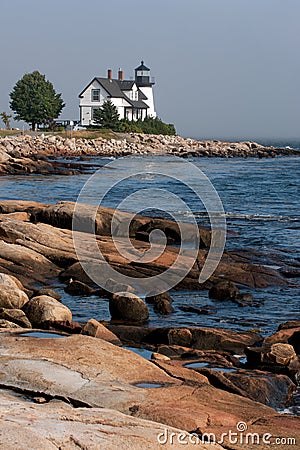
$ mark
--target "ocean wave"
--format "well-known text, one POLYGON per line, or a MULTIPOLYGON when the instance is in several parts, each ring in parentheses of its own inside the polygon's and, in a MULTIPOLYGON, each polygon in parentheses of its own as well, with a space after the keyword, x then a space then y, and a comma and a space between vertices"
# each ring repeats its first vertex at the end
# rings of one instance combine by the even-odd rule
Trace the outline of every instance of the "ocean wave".
MULTIPOLYGON (((267 221, 290 222, 300 222, 300 217, 295 217, 280 215, 268 214, 246 213, 230 212, 226 212, 225 215, 226 219, 244 220, 253 221, 267 221)), ((197 218, 208 218, 208 213, 204 211, 192 213, 188 212, 182 212, 182 213, 184 217, 188 218, 193 216, 197 218)), ((211 216, 218 217, 222 217, 222 214, 214 213, 210 213, 211 216)), ((177 212, 180 214, 181 212, 177 212)))
POLYGON ((252 221, 269 221, 290 222, 295 222, 300 221, 300 217, 294 217, 281 215, 267 214, 253 214, 249 213, 249 214, 230 212, 226 212, 226 218, 237 219, 247 220, 252 221))

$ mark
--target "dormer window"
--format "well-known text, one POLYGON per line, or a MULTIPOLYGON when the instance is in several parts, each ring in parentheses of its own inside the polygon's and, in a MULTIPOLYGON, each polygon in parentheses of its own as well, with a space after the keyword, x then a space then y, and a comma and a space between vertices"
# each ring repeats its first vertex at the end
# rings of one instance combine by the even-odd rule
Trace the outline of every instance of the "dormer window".
POLYGON ((91 100, 94 102, 99 102, 100 100, 100 89, 92 89, 91 92, 91 100))

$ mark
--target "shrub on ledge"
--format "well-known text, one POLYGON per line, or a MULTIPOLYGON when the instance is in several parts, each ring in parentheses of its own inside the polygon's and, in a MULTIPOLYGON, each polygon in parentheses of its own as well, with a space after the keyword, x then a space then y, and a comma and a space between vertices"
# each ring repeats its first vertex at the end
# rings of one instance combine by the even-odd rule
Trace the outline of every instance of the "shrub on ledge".
MULTIPOLYGON (((136 121, 130 121, 126 119, 114 120, 110 127, 107 126, 107 122, 105 128, 109 128, 114 131, 118 132, 127 133, 138 133, 153 134, 160 135, 158 134, 167 135, 176 135, 176 130, 174 124, 167 124, 163 122, 160 118, 147 117, 144 119, 139 119, 136 121)), ((86 127, 89 129, 94 130, 99 130, 103 129, 103 125, 99 124, 86 127)))

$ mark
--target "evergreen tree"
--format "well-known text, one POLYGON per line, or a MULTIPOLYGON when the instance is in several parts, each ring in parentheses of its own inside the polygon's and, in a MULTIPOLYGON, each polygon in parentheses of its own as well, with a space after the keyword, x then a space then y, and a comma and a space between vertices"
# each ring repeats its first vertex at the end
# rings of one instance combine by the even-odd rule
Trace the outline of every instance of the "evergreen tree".
POLYGON ((119 115, 116 107, 111 101, 107 101, 103 103, 103 104, 100 108, 94 111, 94 122, 98 125, 99 125, 103 128, 107 128, 112 130, 117 131, 119 127, 119 115))
POLYGON ((25 75, 18 81, 10 94, 11 101, 10 106, 13 111, 14 111, 16 120, 23 120, 31 125, 32 130, 35 130, 38 124, 48 124, 59 116, 62 110, 65 105, 61 97, 61 94, 56 93, 52 84, 50 81, 46 80, 45 75, 40 74, 37 70, 33 72, 25 75))

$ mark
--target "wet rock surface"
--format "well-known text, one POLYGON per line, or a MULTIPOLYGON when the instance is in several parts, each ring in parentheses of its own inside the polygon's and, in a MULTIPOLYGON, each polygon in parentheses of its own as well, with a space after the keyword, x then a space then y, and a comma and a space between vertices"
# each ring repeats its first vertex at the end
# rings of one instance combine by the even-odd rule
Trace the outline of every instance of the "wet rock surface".
POLYGON ((95 290, 86 284, 82 282, 75 280, 70 279, 68 283, 64 288, 65 292, 71 295, 78 296, 76 295, 89 296, 95 294, 95 290))
MULTIPOLYGON (((243 421, 248 424, 250 431, 262 434, 268 432, 277 436, 293 436, 299 440, 298 418, 280 416, 273 409, 237 394, 217 388, 208 382, 206 377, 192 370, 176 366, 173 361, 160 361, 150 362, 131 352, 99 339, 81 335, 61 339, 53 338, 36 339, 3 332, 1 337, 0 350, 0 385, 15 393, 26 395, 34 392, 34 397, 43 397, 51 401, 35 405, 31 403, 30 413, 33 420, 27 425, 28 433, 34 432, 36 439, 46 439, 46 443, 56 443, 55 439, 63 439, 67 448, 72 448, 70 442, 71 434, 83 444, 90 445, 98 442, 99 431, 109 416, 117 434, 123 440, 123 429, 127 430, 126 437, 128 443, 134 444, 141 420, 151 421, 153 430, 160 430, 162 426, 179 428, 188 431, 198 430, 198 435, 209 432, 214 433, 220 437, 225 428, 235 430, 238 422, 243 421), (65 433, 63 437, 59 434, 61 429, 58 425, 62 419, 63 414, 68 425, 62 427, 65 433), (137 426, 134 438, 126 427, 130 423, 137 426), (92 417, 97 414, 98 431, 95 435, 92 417), (118 418, 123 420, 123 426, 119 423, 118 418), (58 434, 53 435, 55 429, 58 434)), ((14 440, 24 432, 22 421, 18 420, 23 414, 28 416, 27 402, 21 401, 14 401, 9 412, 5 408, 11 407, 11 396, 7 402, 5 393, 0 399, 0 411, 9 414, 10 420, 1 419, 2 441, 5 437, 2 430, 13 428, 14 440)), ((149 438, 153 446, 155 437, 147 435, 147 421, 144 439, 149 438)), ((110 434, 102 440, 109 445, 112 438, 110 434)), ((243 448, 238 444, 232 444, 231 448, 237 449, 243 448)), ((42 440, 37 440, 37 445, 41 445, 42 440)), ((270 448, 266 444, 259 448, 270 448)))
MULTIPOLYGON (((110 302, 112 318, 130 323, 147 321, 148 305, 131 292, 133 287, 125 285, 125 292, 115 292, 121 287, 110 280, 101 292, 86 275, 79 263, 73 245, 71 227, 74 204, 65 202, 50 206, 29 202, 0 201, 0 298, 4 299, 0 313, 0 385, 12 391, 12 395, 34 393, 34 397, 45 399, 41 404, 33 406, 31 412, 35 426, 28 431, 28 436, 32 436, 32 446, 46 448, 62 438, 66 448, 74 448, 71 435, 84 447, 98 444, 94 425, 84 418, 89 410, 92 418, 95 411, 102 407, 101 424, 109 417, 117 429, 124 418, 125 435, 129 446, 135 446, 136 436, 132 436, 131 419, 139 428, 139 420, 151 421, 154 430, 161 429, 161 425, 197 432, 199 436, 206 432, 213 432, 220 436, 226 427, 234 429, 239 421, 245 421, 253 432, 278 434, 284 436, 294 436, 299 422, 297 418, 281 416, 272 408, 283 408, 288 404, 299 378, 299 322, 295 321, 284 324, 278 332, 264 339, 256 332, 236 333, 230 330, 202 327, 153 327, 106 323, 91 319, 84 325, 72 321, 72 312, 57 300, 47 284, 59 275, 73 293, 80 296, 106 296, 110 302), (67 427, 63 438, 52 429, 37 408, 49 408, 53 423, 58 427, 68 409, 76 416, 75 423, 81 420, 76 432, 67 427), (34 337, 22 335, 23 328, 28 329, 35 327, 59 331, 73 336, 60 339, 53 336, 34 337), (119 346, 123 344, 145 347, 155 353, 151 362, 119 346), (249 360, 243 363, 237 355, 245 354, 249 360), (197 362, 202 367, 186 366, 197 362), (37 288, 36 283, 42 284, 45 288, 37 288)), ((252 262, 250 255, 247 261, 235 252, 226 252, 215 274, 202 289, 219 289, 221 284, 234 288, 217 299, 215 306, 221 301, 253 301, 239 291, 239 286, 264 287, 272 284, 286 286, 289 282, 278 271, 252 262)), ((108 233, 113 211, 105 208, 97 212, 97 243, 113 267, 126 274, 142 273, 149 276, 167 268, 177 258, 178 248, 168 244, 164 255, 153 263, 144 266, 132 264, 119 255, 108 233)), ((137 217, 131 228, 133 244, 142 251, 148 248, 148 242, 136 238, 140 229, 153 227, 152 219, 137 217)), ((189 289, 198 285, 199 268, 205 259, 206 249, 200 249, 197 263, 180 285, 189 289)), ((155 297, 150 292, 147 300, 149 308, 172 307, 172 299, 167 292, 155 297)), ((18 421, 3 423, 18 444, 17 431, 22 437, 24 430, 18 421)), ((155 437, 145 431, 145 448, 156 448, 155 437)), ((28 409, 17 402, 15 407, 26 414, 28 409)), ((161 229, 169 227, 169 223, 160 219, 159 225, 161 229)), ((110 437, 104 437, 99 434, 109 449, 110 437)), ((5 407, 0 397, 0 414, 5 407)), ((0 430, 0 444, 6 437, 0 430)), ((122 239, 122 226, 118 233, 122 239)), ((233 449, 243 448, 232 444, 233 449)))
POLYGON ((113 320, 118 320, 127 322, 138 323, 143 323, 148 319, 149 315, 149 311, 147 305, 143 301, 143 300, 134 294, 129 292, 121 292, 112 295, 109 302, 109 307, 112 319, 113 320))
POLYGON ((0 308, 8 308, 12 309, 14 308, 18 309, 25 305, 29 301, 28 297, 24 291, 20 289, 14 278, 6 274, 0 273, 0 308))
POLYGON ((278 373, 287 374, 296 384, 300 384, 300 351, 299 344, 300 328, 280 328, 280 330, 272 335, 265 338, 261 343, 261 345, 254 347, 250 346, 245 349, 245 352, 247 356, 247 366, 250 368, 257 368, 270 371, 274 373, 278 373))
MULTIPOLYGON (((2 391, 0 393, 0 407, 1 415, 6 417, 0 419, 0 447, 10 450, 24 449, 39 450, 55 450, 59 448, 74 450, 78 448, 95 450, 104 448, 110 450, 118 448, 142 448, 148 450, 161 448, 157 440, 158 434, 164 434, 166 428, 168 433, 180 434, 182 430, 126 415, 114 410, 105 408, 74 408, 62 401, 56 400, 49 401, 44 404, 34 404, 30 401, 30 397, 22 396, 10 391, 2 391)), ((221 446, 210 446, 204 444, 198 447, 205 450, 210 448, 221 449, 221 446)), ((167 442, 163 448, 171 449, 176 447, 167 442)), ((191 443, 185 448, 194 448, 191 443)))
POLYGON ((228 281, 221 281, 217 283, 209 290, 209 297, 220 301, 230 300, 234 300, 240 293, 238 288, 237 287, 234 282, 228 281))
POLYGON ((24 311, 32 324, 37 327, 43 327, 45 323, 56 321, 68 321, 72 322, 72 314, 70 310, 64 305, 52 297, 44 295, 30 299, 24 307, 24 311))
POLYGON ((239 369, 235 370, 227 367, 217 367, 217 371, 215 368, 194 368, 206 377, 212 385, 220 389, 246 397, 271 407, 273 408, 282 409, 286 406, 292 397, 293 392, 296 390, 296 386, 288 376, 284 375, 277 375, 254 370, 250 372, 239 369))
MULTIPOLYGON (((21 211, 30 213, 30 222, 12 219, 0 221, 0 271, 15 276, 23 282, 27 287, 34 282, 44 282, 59 275, 66 281, 72 280, 87 284, 92 282, 78 263, 78 259, 74 249, 73 238, 71 230, 74 207, 74 203, 68 202, 61 202, 55 205, 39 205, 34 202, 0 201, 0 210, 4 214, 21 211)), ((199 272, 203 266, 207 253, 206 249, 199 249, 198 257, 191 270, 177 287, 183 289, 207 289, 222 281, 228 281, 255 288, 264 287, 272 285, 288 285, 288 281, 278 271, 265 266, 251 263, 251 257, 247 263, 241 262, 234 252, 225 252, 213 277, 203 285, 198 285, 199 272)), ((109 235, 112 217, 114 210, 106 208, 99 208, 96 217, 96 240, 101 252, 113 268, 126 275, 133 276, 153 276, 165 271, 176 261, 179 249, 171 245, 167 246, 161 257, 151 263, 141 264, 137 262, 131 262, 120 255, 112 239, 109 235)), ((135 216, 132 227, 132 241, 134 246, 142 252, 149 248, 149 244, 135 239, 136 232, 146 224, 154 226, 150 217, 135 216)), ((80 233, 82 247, 86 246, 88 251, 88 233, 80 233)), ((83 218, 92 213, 89 207, 83 205, 82 212, 83 218)), ((159 226, 163 229, 171 221, 160 219, 159 226)), ((187 250, 183 262, 190 264, 190 257, 187 250)), ((127 213, 119 212, 120 219, 128 217, 127 213)), ((209 231, 200 227, 200 233, 209 234, 209 231)), ((99 269, 98 262, 95 258, 95 270, 99 269)), ((121 227, 119 239, 123 240, 121 227)), ((89 258, 93 261, 93 255, 89 254, 89 258)))
POLYGON ((14 323, 24 328, 32 328, 32 325, 25 313, 22 310, 18 309, 0 308, 0 318, 14 323))
POLYGON ((110 331, 103 325, 96 320, 92 318, 87 322, 82 331, 82 334, 102 339, 116 345, 122 345, 121 341, 118 338, 115 334, 110 331))
POLYGON ((255 345, 262 341, 261 335, 250 332, 239 333, 224 329, 204 328, 197 327, 181 328, 147 328, 135 326, 121 325, 111 325, 107 327, 117 335, 123 342, 143 344, 153 344, 180 345, 185 347, 189 347, 200 350, 215 350, 231 352, 232 353, 243 354, 246 347, 255 345))

